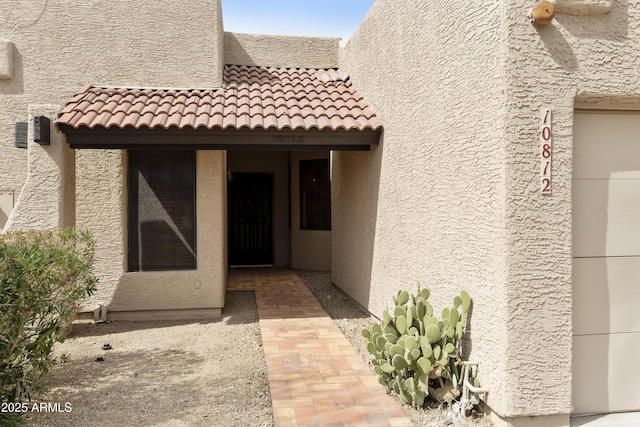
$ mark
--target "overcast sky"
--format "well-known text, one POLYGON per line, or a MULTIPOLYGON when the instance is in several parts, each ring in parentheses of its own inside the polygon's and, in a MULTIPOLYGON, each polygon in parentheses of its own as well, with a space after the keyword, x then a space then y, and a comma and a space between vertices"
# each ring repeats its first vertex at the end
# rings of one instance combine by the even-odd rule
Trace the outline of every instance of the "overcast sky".
POLYGON ((334 37, 340 37, 345 42, 349 39, 372 5, 375 0, 222 0, 224 31, 261 34, 292 35, 334 37))

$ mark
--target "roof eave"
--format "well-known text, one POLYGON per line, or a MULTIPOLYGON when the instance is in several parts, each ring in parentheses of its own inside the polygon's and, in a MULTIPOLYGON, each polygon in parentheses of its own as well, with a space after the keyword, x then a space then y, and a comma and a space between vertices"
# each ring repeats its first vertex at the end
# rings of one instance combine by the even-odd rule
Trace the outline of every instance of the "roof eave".
POLYGON ((382 129, 348 130, 286 130, 240 129, 146 128, 92 128, 84 127, 76 128, 58 122, 59 126, 71 148, 78 149, 177 149, 228 150, 283 150, 288 151, 325 149, 323 150, 368 151, 371 145, 378 145, 382 129))

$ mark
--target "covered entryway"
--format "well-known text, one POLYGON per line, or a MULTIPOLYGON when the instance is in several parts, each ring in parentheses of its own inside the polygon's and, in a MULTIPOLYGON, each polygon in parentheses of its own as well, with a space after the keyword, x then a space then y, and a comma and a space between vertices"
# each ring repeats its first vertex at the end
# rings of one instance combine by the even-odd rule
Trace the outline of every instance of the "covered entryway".
MULTIPOLYGON (((113 157, 117 176, 109 180, 98 172, 79 186, 108 188, 115 183, 122 193, 114 192, 116 202, 135 199, 135 174, 127 174, 126 165, 133 153, 139 159, 172 158, 172 153, 183 152, 196 160, 189 167, 189 180, 195 184, 186 193, 180 185, 170 189, 163 185, 141 193, 152 201, 122 206, 114 212, 114 224, 123 224, 133 232, 113 238, 117 242, 124 242, 123 253, 136 253, 135 241, 140 241, 137 235, 150 227, 134 222, 137 214, 144 222, 161 220, 169 225, 161 232, 175 234, 182 229, 175 218, 155 208, 150 216, 147 206, 159 207, 155 200, 179 200, 183 194, 195 208, 188 212, 194 240, 185 239, 193 262, 176 273, 174 264, 155 265, 153 274, 133 270, 136 264, 129 262, 114 298, 120 311, 191 309, 221 309, 228 265, 286 265, 322 269, 299 261, 296 257, 303 255, 315 261, 324 259, 313 251, 328 244, 329 250, 321 251, 330 262, 330 231, 325 230, 331 219, 308 199, 316 191, 299 190, 296 175, 304 161, 323 159, 315 153, 339 150, 366 151, 379 142, 382 130, 380 122, 353 88, 347 75, 334 69, 264 67, 228 64, 224 68, 223 86, 214 88, 159 88, 87 86, 71 98, 59 113, 55 124, 63 132, 70 147, 81 150, 93 157, 113 157), (266 180, 250 178, 241 184, 243 194, 229 200, 228 193, 238 189, 229 185, 229 178, 241 173, 273 175, 273 200, 269 203, 266 180), (236 229, 250 232, 250 240, 242 240, 242 234, 229 234, 236 229), (264 197, 261 209, 250 205, 264 197), (272 172, 275 162, 284 173, 272 172), (157 286, 159 276, 165 287, 157 286), (275 214, 269 217, 270 203, 275 214), (274 224, 269 236, 269 222, 274 224), (297 214, 296 207, 307 216, 297 214)), ((162 175, 173 173, 152 160, 146 168, 162 175)), ((171 239, 158 236, 163 246, 154 250, 170 254, 171 239)))
POLYGON ((320 206, 330 210, 330 173, 329 168, 330 152, 326 150, 312 150, 296 151, 282 150, 260 151, 231 151, 227 151, 228 239, 229 263, 230 267, 271 265, 316 270, 329 270, 331 261, 331 229, 330 219, 315 207, 320 206), (270 201, 265 200, 265 195, 268 191, 267 186, 271 191, 270 201), (271 246, 268 242, 267 236, 271 236, 271 246), (256 252, 261 252, 263 256, 256 256, 256 252), (313 168, 318 165, 324 168, 313 168))
POLYGON ((573 411, 574 415, 640 411, 640 371, 635 365, 640 358, 640 317, 637 313, 640 299, 640 113, 577 111, 574 121, 573 158, 573 378, 573 411))

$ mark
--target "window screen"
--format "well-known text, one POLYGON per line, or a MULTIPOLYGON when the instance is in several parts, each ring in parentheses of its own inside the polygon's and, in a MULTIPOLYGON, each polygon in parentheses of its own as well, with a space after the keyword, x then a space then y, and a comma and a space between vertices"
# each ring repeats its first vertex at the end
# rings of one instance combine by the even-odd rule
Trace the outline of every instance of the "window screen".
POLYGON ((329 159, 315 159, 313 160, 302 160, 299 162, 300 186, 300 228, 303 230, 331 230, 331 202, 329 168, 329 159))
POLYGON ((195 185, 195 151, 139 151, 131 150, 129 154, 128 196, 129 216, 128 223, 129 271, 179 270, 196 268, 195 185))

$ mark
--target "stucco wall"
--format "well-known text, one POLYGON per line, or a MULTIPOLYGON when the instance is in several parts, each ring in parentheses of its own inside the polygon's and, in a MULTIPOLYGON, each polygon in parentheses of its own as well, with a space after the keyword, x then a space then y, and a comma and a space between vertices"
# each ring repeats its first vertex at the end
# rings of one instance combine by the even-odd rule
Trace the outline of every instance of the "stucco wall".
MULTIPOLYGON (((178 4, 148 0, 137 1, 133 11, 131 2, 122 0, 70 3, 62 0, 32 1, 0 0, 0 37, 12 43, 13 75, 0 79, 0 188, 15 191, 16 197, 34 198, 31 192, 19 196, 27 175, 27 150, 14 148, 14 124, 26 121, 29 104, 62 104, 84 85, 90 83, 118 86, 169 87, 221 87, 224 58, 221 1, 211 0, 178 4)), ((209 237, 199 240, 200 247, 210 245, 204 254, 212 257, 203 262, 201 289, 185 295, 197 279, 191 278, 181 285, 170 287, 168 278, 160 275, 157 281, 166 284, 154 286, 147 280, 132 286, 128 275, 120 282, 126 266, 126 152, 78 150, 76 185, 76 227, 90 229, 96 239, 96 273, 100 279, 98 291, 86 304, 85 309, 92 310, 97 303, 107 304, 114 298, 112 310, 126 310, 138 304, 140 309, 157 309, 174 302, 174 307, 222 307, 226 268, 226 232, 214 223, 225 217, 224 190, 211 175, 223 171, 221 155, 199 155, 199 169, 207 170, 203 162, 210 163, 209 180, 202 185, 223 190, 211 197, 217 217, 208 219, 201 227, 212 227, 218 237, 213 243, 209 237), (143 292, 134 296, 132 290, 143 292)), ((208 202, 201 201, 199 206, 206 207, 208 202)))
POLYGON ((480 361, 480 379, 490 391, 487 401, 503 425, 568 425, 571 406, 571 166, 573 112, 575 107, 640 109, 640 85, 637 46, 640 36, 640 11, 625 1, 614 2, 610 14, 595 16, 558 15, 548 27, 533 26, 526 18, 531 1, 511 0, 494 4, 474 1, 440 7, 378 0, 342 53, 341 65, 381 118, 385 129, 381 146, 369 153, 336 153, 334 167, 335 213, 333 255, 333 281, 378 315, 393 293, 418 281, 431 289, 437 306, 463 287, 468 289, 474 300, 469 358, 480 361), (553 113, 552 195, 540 195, 540 110, 547 105, 553 113), (528 415, 549 415, 531 420, 528 415))
POLYGON ((28 175, 25 185, 18 198, 5 226, 4 231, 62 228, 73 226, 75 217, 75 154, 66 143, 64 136, 54 132, 53 124, 60 106, 54 105, 30 105, 29 109, 28 128, 28 175), (49 143, 42 145, 34 141, 34 120, 35 116, 44 116, 50 120, 49 129, 50 134, 49 143))
MULTIPOLYGON (((465 357, 482 363, 479 372, 483 386, 490 388, 489 403, 499 414, 510 412, 512 393, 518 393, 507 373, 509 346, 506 324, 508 319, 505 202, 505 145, 506 96, 503 72, 506 48, 502 4, 478 1, 450 3, 445 7, 436 3, 378 0, 342 52, 340 68, 349 74, 355 86, 378 115, 384 127, 380 146, 366 153, 334 152, 334 220, 332 254, 332 280, 378 317, 399 289, 415 289, 418 281, 432 291, 432 303, 439 310, 463 289, 469 290, 474 302, 465 357)), ((557 403, 551 402, 545 410, 558 411, 557 403)))
POLYGON ((270 35, 262 35, 225 32, 224 37, 225 62, 229 64, 242 65, 254 65, 275 67, 334 68, 338 66, 339 38, 301 37, 270 35))
MULTIPOLYGON (((197 151, 196 164, 196 197, 197 215, 196 219, 197 263, 197 270, 154 272, 137 272, 122 274, 122 267, 112 292, 104 292, 111 298, 99 302, 109 306, 110 318, 123 319, 141 319, 144 313, 135 314, 134 311, 147 311, 147 318, 185 318, 206 317, 218 314, 224 303, 224 297, 227 271, 226 248, 226 163, 224 151, 197 151)), ((103 256, 102 263, 110 263, 117 258, 112 254, 103 256)), ((126 227, 122 234, 113 233, 112 242, 115 248, 119 237, 126 234, 126 227)), ((101 234, 101 241, 109 240, 109 236, 101 234)), ((126 207, 122 208, 117 211, 123 212, 126 220, 126 207)), ((105 288, 102 278, 100 289, 105 288)), ((98 189, 96 197, 101 197, 98 189)), ((92 224, 92 229, 96 229, 96 224, 92 224)), ((100 215, 95 211, 94 216, 100 215)))
POLYGON ((209 0, 184 3, 160 2, 152 0, 137 1, 134 8, 129 0, 101 0, 71 3, 63 0, 38 0, 32 1, 0 0, 0 37, 12 43, 13 74, 10 79, 0 78, 0 182, 3 190, 14 190, 17 196, 26 179, 27 163, 26 150, 14 148, 14 123, 27 121, 28 104, 63 104, 76 91, 88 83, 111 85, 194 87, 220 87, 223 60, 222 20, 219 0, 209 0))
POLYGON ((507 295, 509 310, 507 329, 509 343, 507 373, 517 387, 508 407, 513 414, 541 413, 549 406, 559 413, 571 411, 571 254, 571 197, 573 113, 575 107, 588 105, 619 109, 640 109, 640 70, 637 46, 640 39, 640 10, 626 1, 615 2, 609 14, 598 16, 577 16, 558 14, 553 22, 545 27, 537 27, 520 19, 530 6, 528 2, 510 0, 505 11, 509 44, 505 66, 508 95, 507 105, 510 112, 507 122, 506 171, 507 180, 506 215, 509 245, 507 295), (537 134, 540 124, 539 111, 543 105, 553 109, 553 194, 542 197, 539 190, 539 142, 537 134), (546 358, 541 358, 532 349, 545 349, 546 358))
POLYGON ((292 172, 291 181, 291 268, 327 271, 331 271, 331 231, 317 230, 301 230, 300 225, 300 191, 299 164, 300 160, 329 158, 329 152, 324 151, 318 152, 312 152, 300 151, 291 153, 291 168, 292 172))
POLYGON ((76 228, 80 230, 90 230, 96 242, 94 271, 99 280, 96 291, 82 307, 82 311, 93 311, 97 304, 108 305, 126 268, 127 242, 126 243, 127 200, 126 152, 119 150, 76 150, 76 228))

